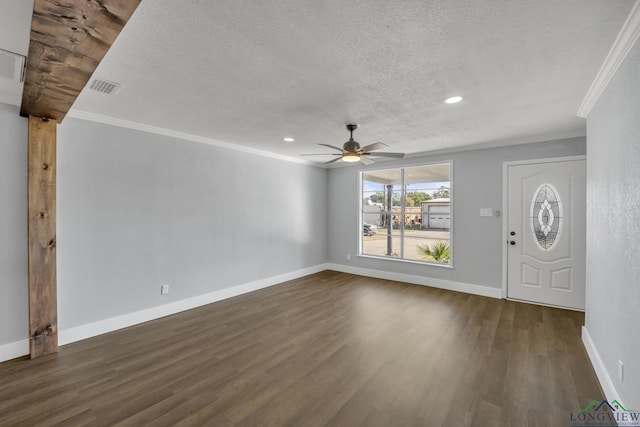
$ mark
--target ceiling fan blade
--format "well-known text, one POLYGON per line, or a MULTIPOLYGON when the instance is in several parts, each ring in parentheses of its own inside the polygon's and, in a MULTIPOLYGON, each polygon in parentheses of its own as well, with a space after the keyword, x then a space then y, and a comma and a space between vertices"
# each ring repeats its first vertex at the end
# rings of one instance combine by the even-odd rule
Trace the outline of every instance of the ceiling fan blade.
POLYGON ((365 152, 377 150, 386 148, 390 147, 388 145, 381 142, 377 142, 375 143, 374 143, 364 147, 362 147, 362 150, 365 152))
POLYGON ((300 156, 321 156, 319 155, 326 156, 341 156, 341 154, 327 153, 313 153, 311 154, 300 154, 300 156))
POLYGON ((365 165, 369 165, 375 163, 374 161, 369 158, 364 156, 360 156, 360 162, 365 165))
POLYGON ((405 153, 382 152, 381 152, 379 153, 362 153, 364 154, 377 157, 382 157, 399 158, 403 158, 405 155, 405 153))
POLYGON ((326 162, 323 163, 325 164, 330 164, 335 162, 341 159, 343 157, 338 157, 334 159, 326 162))
POLYGON ((343 149, 332 145, 326 144, 317 144, 323 146, 324 146, 337 150, 341 152, 343 151, 343 149))

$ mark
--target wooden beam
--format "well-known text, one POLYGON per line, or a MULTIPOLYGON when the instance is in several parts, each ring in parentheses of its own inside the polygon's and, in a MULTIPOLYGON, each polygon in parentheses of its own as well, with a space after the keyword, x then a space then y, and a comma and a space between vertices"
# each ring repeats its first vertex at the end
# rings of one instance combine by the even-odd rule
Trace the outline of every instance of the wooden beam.
POLYGON ((35 0, 32 21, 30 42, 21 110, 21 115, 54 118, 59 124, 63 119, 114 41, 139 4, 141 0, 35 0))
POLYGON ((30 116, 28 123, 28 255, 30 355, 34 358, 56 352, 58 348, 57 329, 56 257, 56 131, 57 125, 56 121, 30 116))
POLYGON ((32 358, 56 352, 58 347, 57 328, 56 255, 56 129, 67 113, 114 41, 137 7, 141 0, 34 0, 29 50, 21 110, 21 115, 29 117, 28 228, 29 244, 29 313, 30 353, 32 358))

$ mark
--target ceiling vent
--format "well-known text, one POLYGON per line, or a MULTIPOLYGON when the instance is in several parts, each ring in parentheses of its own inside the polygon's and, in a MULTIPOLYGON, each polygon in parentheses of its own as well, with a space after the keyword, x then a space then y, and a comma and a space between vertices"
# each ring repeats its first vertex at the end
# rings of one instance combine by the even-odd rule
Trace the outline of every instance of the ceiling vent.
POLYGON ((24 80, 24 77, 26 61, 26 57, 15 53, 0 49, 0 77, 10 79, 21 84, 24 80))
POLYGON ((121 86, 119 83, 109 81, 99 78, 94 78, 91 82, 89 88, 92 90, 106 94, 110 95, 114 95, 118 91, 121 86))

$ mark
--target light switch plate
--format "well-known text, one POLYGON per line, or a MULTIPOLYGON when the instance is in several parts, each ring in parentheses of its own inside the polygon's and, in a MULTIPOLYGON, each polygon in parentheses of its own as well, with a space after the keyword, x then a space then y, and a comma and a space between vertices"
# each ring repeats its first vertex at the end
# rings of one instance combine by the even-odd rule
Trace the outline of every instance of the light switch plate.
POLYGON ((493 216, 493 209, 491 208, 480 208, 480 216, 486 217, 490 217, 493 216))

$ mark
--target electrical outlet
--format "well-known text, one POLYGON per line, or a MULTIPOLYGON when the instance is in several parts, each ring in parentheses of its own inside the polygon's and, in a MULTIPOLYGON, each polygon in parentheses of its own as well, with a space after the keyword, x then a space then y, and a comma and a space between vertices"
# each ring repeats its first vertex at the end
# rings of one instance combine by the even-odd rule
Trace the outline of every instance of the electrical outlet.
POLYGON ((347 254, 347 260, 351 260, 351 258, 350 254, 347 254))
POLYGON ((618 360, 618 377, 621 382, 625 381, 624 380, 624 365, 622 361, 620 360, 618 360))
POLYGON ((169 293, 169 285, 167 284, 163 284, 161 287, 161 295, 165 295, 169 293))

